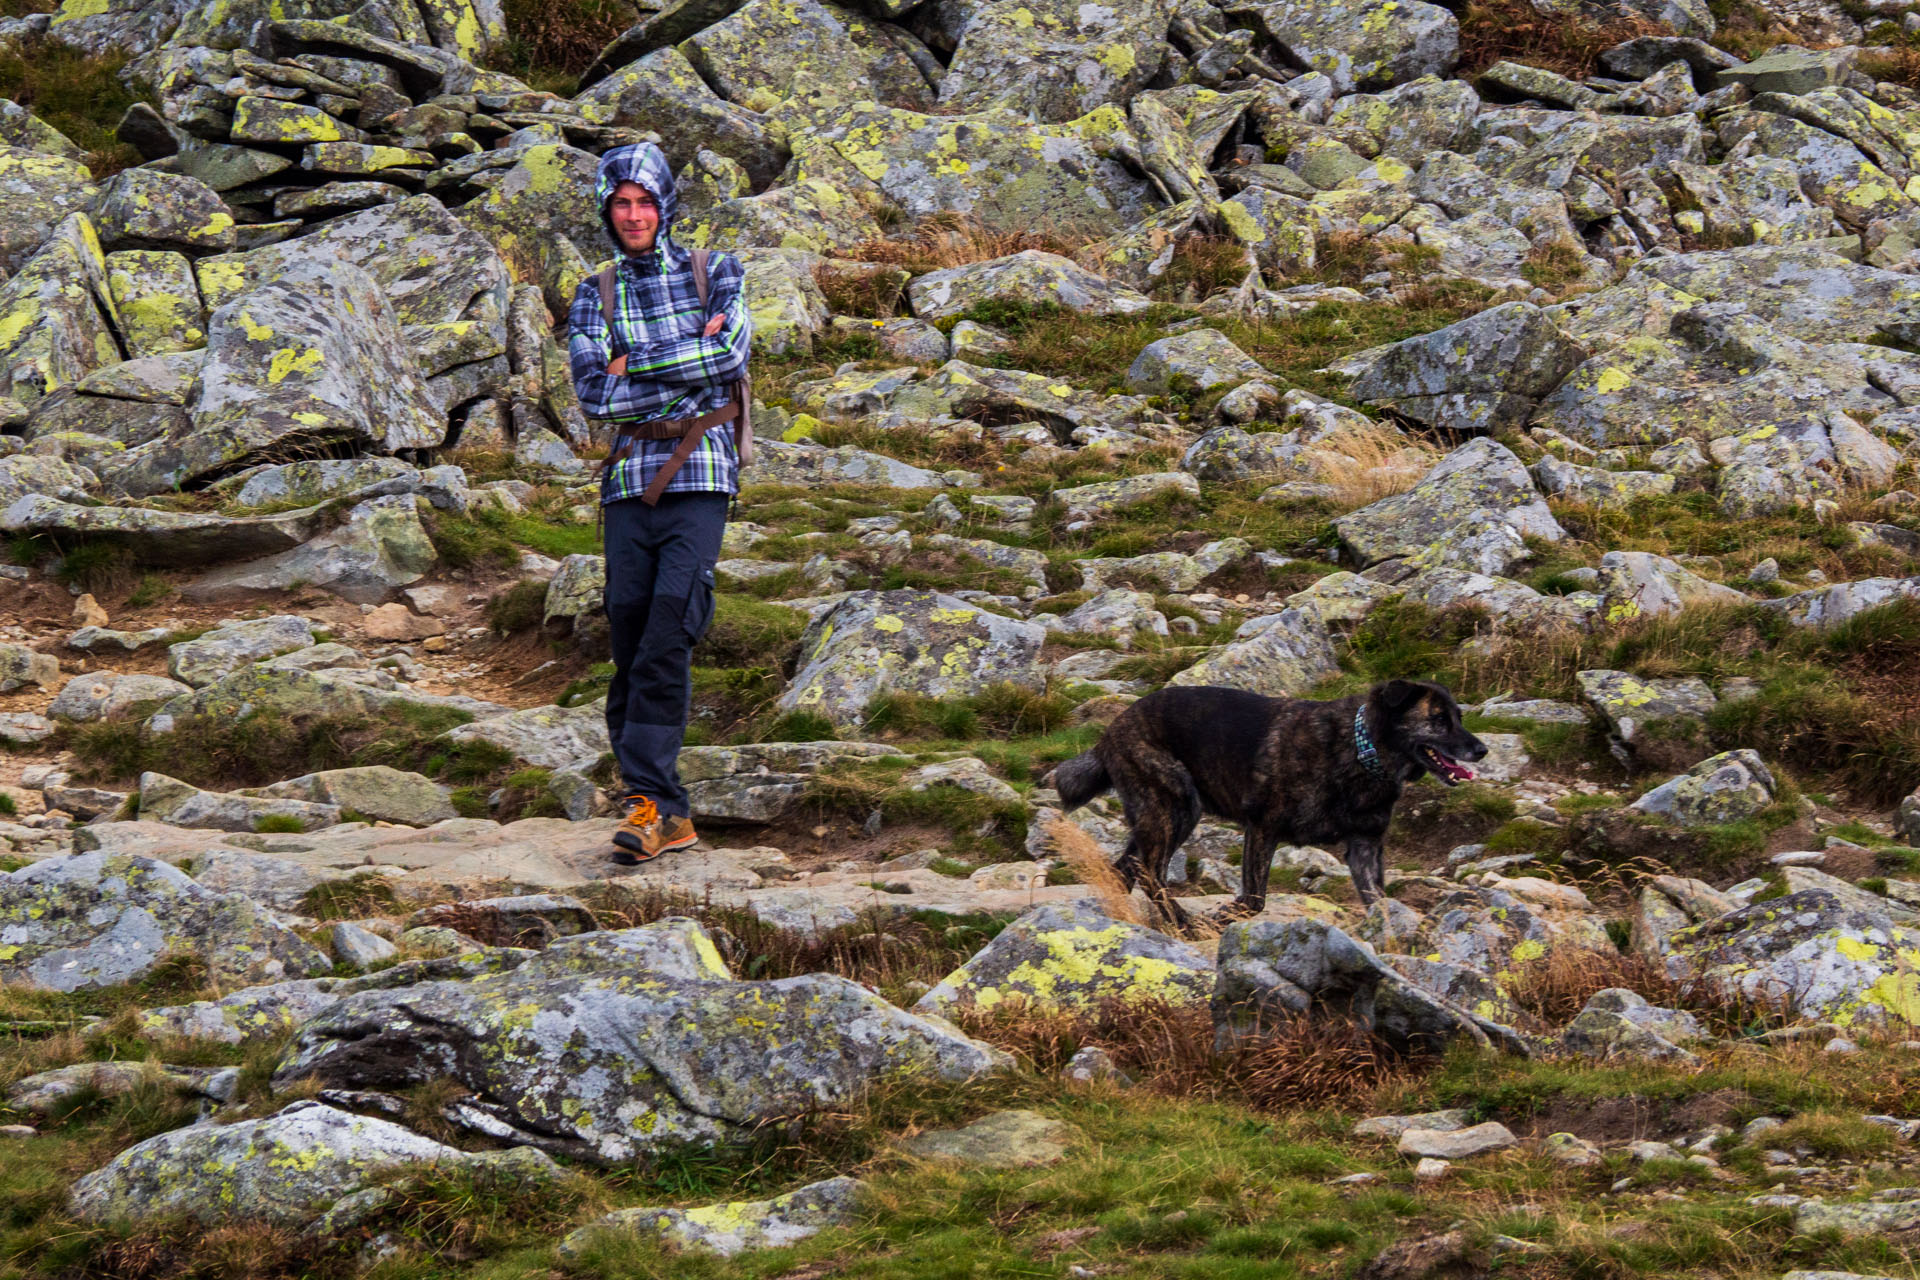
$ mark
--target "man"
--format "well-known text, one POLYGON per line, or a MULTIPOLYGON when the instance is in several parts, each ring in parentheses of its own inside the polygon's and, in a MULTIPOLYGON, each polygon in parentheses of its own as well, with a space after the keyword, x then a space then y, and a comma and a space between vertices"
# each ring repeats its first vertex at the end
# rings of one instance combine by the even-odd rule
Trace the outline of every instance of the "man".
POLYGON ((689 802, 676 768, 690 706, 690 653, 714 617, 714 567, 740 467, 729 407, 748 360, 751 326, 741 288, 745 272, 737 257, 714 253, 707 260, 708 301, 702 307, 691 254, 670 236, 678 199, 671 170, 658 146, 639 144, 612 149, 600 161, 596 191, 604 222, 618 252, 610 275, 590 276, 579 284, 569 314, 571 372, 584 412, 614 428, 615 444, 602 479, 606 593, 614 669, 605 718, 624 786, 626 817, 614 835, 614 861, 631 866, 696 843, 689 802), (611 279, 613 298, 603 304, 600 282, 611 279))

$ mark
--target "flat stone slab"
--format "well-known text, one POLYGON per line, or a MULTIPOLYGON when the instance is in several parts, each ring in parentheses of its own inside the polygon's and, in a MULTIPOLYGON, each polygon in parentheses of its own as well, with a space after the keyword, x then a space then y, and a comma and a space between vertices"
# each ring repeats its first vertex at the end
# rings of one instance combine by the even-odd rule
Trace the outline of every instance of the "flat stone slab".
POLYGON ((960 1129, 931 1131, 902 1141, 901 1146, 911 1154, 930 1159, 947 1159, 979 1167, 1007 1169, 1046 1166, 1064 1159, 1072 1142, 1073 1130, 1066 1123, 1027 1110, 1011 1110, 994 1113, 960 1129))
POLYGON ((1516 1145, 1517 1139, 1505 1126, 1497 1122, 1487 1122, 1467 1128, 1454 1130, 1410 1129, 1401 1135, 1396 1148, 1400 1154, 1415 1157, 1454 1160, 1507 1149, 1516 1145))

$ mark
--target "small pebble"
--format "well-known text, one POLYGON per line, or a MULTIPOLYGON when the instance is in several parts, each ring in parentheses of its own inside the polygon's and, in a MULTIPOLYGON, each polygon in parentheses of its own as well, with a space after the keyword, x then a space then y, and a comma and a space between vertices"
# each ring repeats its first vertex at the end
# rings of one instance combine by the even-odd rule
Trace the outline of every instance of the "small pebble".
POLYGON ((1853 1053, 1859 1051, 1859 1045, 1854 1041, 1841 1037, 1834 1037, 1823 1047, 1827 1053, 1853 1053))
POLYGON ((1436 1180, 1446 1176, 1451 1166, 1449 1161, 1428 1157, 1419 1160, 1414 1169, 1416 1180, 1436 1180))

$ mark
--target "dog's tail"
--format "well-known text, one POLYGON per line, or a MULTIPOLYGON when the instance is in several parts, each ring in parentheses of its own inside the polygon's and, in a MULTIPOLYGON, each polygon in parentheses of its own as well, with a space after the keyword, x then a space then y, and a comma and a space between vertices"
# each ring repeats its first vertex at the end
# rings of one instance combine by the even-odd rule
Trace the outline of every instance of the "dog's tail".
POLYGON ((1092 750, 1057 765, 1049 779, 1061 798, 1063 810, 1070 811, 1083 805, 1112 788, 1112 781, 1105 766, 1092 750))

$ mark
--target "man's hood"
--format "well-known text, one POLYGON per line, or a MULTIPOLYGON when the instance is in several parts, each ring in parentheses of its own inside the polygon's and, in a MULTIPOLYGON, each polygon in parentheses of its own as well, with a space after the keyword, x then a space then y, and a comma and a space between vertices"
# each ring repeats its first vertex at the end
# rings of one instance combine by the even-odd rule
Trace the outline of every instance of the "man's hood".
POLYGON ((666 238, 678 206, 677 192, 671 166, 659 147, 651 143, 639 143, 619 147, 605 153, 600 160, 596 180, 596 196, 606 232, 617 252, 625 252, 608 215, 608 205, 619 182, 636 182, 654 196, 661 212, 657 245, 666 238))

